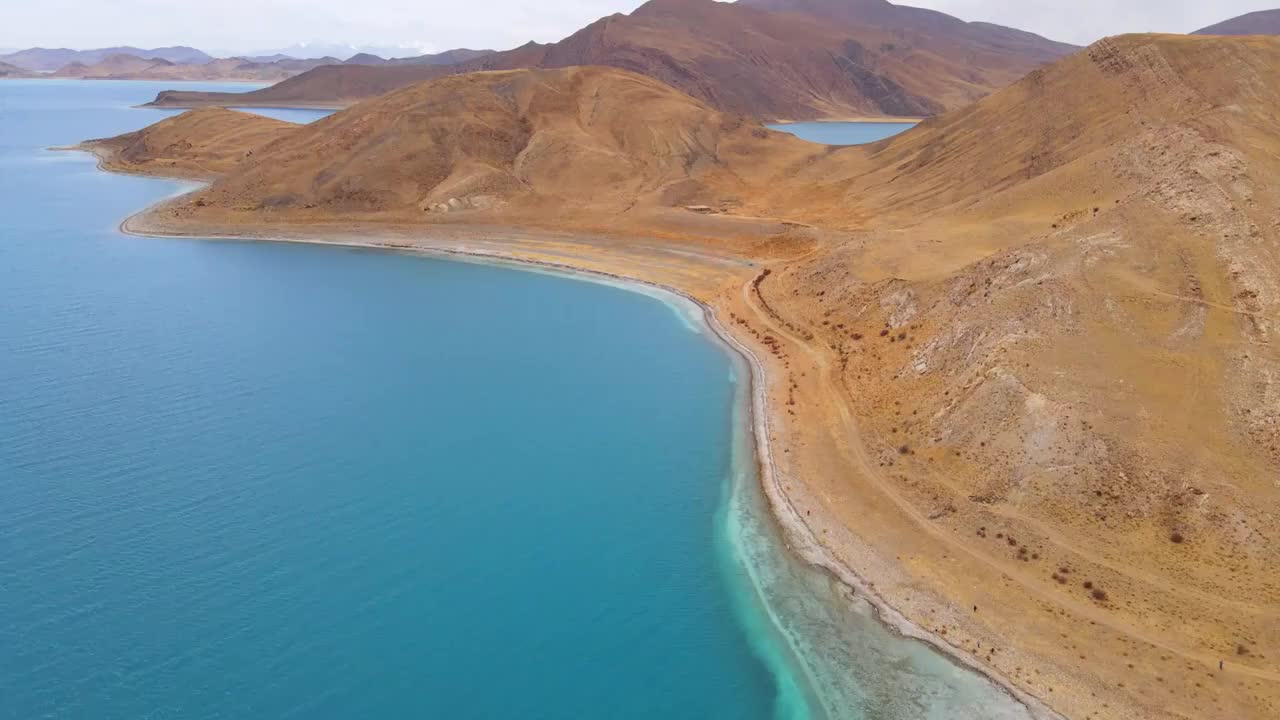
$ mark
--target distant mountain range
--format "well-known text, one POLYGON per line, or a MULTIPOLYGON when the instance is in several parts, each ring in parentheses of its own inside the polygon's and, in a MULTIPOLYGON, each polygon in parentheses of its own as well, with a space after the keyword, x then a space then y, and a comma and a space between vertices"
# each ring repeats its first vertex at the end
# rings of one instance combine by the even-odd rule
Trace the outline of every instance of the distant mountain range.
POLYGON ((182 46, 148 49, 126 46, 86 50, 32 48, 0 56, 0 61, 32 71, 43 72, 53 72, 59 70, 72 63, 77 63, 88 66, 99 63, 111 56, 128 55, 143 58, 154 58, 177 64, 199 64, 213 61, 213 57, 195 48, 182 46))
POLYGON ((158 48, 150 50, 131 47, 117 47, 87 50, 33 48, 0 56, 0 78, 41 77, 96 79, 198 80, 228 80, 262 82, 277 82, 320 66, 349 64, 371 66, 402 64, 425 65, 450 64, 483 57, 493 51, 458 49, 406 59, 388 59, 368 53, 360 53, 343 60, 336 56, 300 58, 278 53, 260 56, 217 59, 197 49, 185 47, 158 48))
POLYGON ((986 23, 968 23, 941 13, 897 6, 882 0, 743 0, 735 4, 703 0, 652 0, 631 13, 607 16, 554 44, 535 43, 449 65, 435 65, 419 57, 381 66, 322 66, 270 88, 229 98, 215 93, 166 93, 157 103, 172 106, 219 104, 233 100, 238 104, 342 105, 441 75, 478 71, 604 65, 651 76, 723 111, 774 119, 800 119, 859 116, 924 116, 965 105, 1078 48, 1025 32, 986 23))
POLYGON ((1200 35, 1280 35, 1280 9, 1273 9, 1254 12, 1243 15, 1203 28, 1192 33, 1200 35))

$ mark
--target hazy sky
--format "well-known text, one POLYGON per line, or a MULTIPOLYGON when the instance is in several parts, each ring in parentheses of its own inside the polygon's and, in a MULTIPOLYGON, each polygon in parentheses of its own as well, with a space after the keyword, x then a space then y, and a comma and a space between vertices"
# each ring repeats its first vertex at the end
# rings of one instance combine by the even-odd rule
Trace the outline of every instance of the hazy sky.
MULTIPOLYGON (((0 47, 57 46, 84 48, 124 44, 143 46, 186 44, 210 50, 244 52, 314 42, 383 47, 404 46, 407 54, 461 47, 506 49, 531 40, 554 41, 599 17, 614 12, 628 12, 641 4, 641 0, 317 0, 206 0, 198 3, 169 0, 0 0, 0 47)), ((1063 41, 1085 44, 1109 34, 1142 31, 1186 32, 1246 12, 1280 6, 1278 0, 940 0, 915 0, 903 3, 942 10, 967 20, 984 20, 1029 30, 1063 41)))

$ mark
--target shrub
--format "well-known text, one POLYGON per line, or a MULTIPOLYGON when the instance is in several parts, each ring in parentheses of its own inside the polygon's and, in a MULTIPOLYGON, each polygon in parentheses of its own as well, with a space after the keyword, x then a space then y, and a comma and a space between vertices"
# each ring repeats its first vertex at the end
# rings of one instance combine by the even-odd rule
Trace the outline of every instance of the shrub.
POLYGON ((1180 544, 1184 542, 1184 537, 1181 533, 1174 531, 1170 537, 1170 541, 1176 544, 1180 544))
POLYGON ((1096 588, 1092 590, 1091 595, 1095 600, 1102 602, 1106 601, 1108 597, 1106 592, 1100 589, 1096 588))

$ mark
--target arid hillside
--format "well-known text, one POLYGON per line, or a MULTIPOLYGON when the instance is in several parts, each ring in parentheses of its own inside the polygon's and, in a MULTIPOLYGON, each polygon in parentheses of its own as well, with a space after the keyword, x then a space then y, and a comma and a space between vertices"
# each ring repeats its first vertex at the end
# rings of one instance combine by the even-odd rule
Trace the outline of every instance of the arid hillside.
POLYGON ((253 160, 255 151, 294 132, 302 126, 257 115, 219 108, 209 108, 182 113, 138 131, 108 139, 90 141, 84 145, 99 156, 104 168, 112 171, 209 180, 226 175, 242 163, 253 160))
POLYGON ((277 86, 231 98, 225 94, 163 93, 155 104, 180 107, 232 103, 243 106, 287 103, 338 106, 445 74, 479 71, 599 65, 615 67, 654 77, 722 111, 772 119, 801 119, 821 117, 930 115, 969 103, 1075 48, 998 26, 967 24, 941 14, 949 23, 922 22, 915 13, 883 3, 897 12, 869 14, 865 25, 858 13, 839 17, 789 10, 782 12, 711 0, 653 0, 630 14, 605 17, 556 44, 532 44, 452 66, 414 66, 350 68, 322 67, 277 86))
POLYGON ((1280 35, 1280 9, 1273 9, 1254 12, 1235 17, 1213 25, 1197 30, 1192 34, 1205 35, 1280 35))
MULTIPOLYGON (((440 217, 466 210, 504 221, 517 216, 541 223, 562 223, 575 216, 585 223, 632 210, 679 208, 746 190, 762 182, 776 168, 814 153, 812 145, 737 117, 720 114, 700 102, 650 78, 609 68, 588 67, 551 70, 489 72, 452 76, 398 90, 312 124, 265 148, 202 194, 205 211, 245 212, 280 218, 371 217, 440 217)), ((140 131, 144 138, 163 127, 140 131)))
MULTIPOLYGON (((832 149, 776 133, 639 75, 608 68, 498 72, 448 77, 410 87, 247 146, 240 131, 261 123, 234 113, 203 113, 224 127, 226 171, 211 187, 140 218, 146 228, 175 233, 384 232, 427 239, 463 227, 555 230, 579 238, 586 259, 669 247, 691 267, 707 254, 731 255, 751 276, 701 298, 766 360, 776 423, 769 435, 790 502, 841 563, 873 582, 876 593, 958 652, 1072 718, 1271 718, 1280 715, 1280 439, 1280 184, 1280 136, 1280 38, 1135 35, 1103 40, 976 103, 871 146, 832 149)), ((156 173, 155 159, 175 154, 202 165, 217 147, 156 129, 125 167, 156 173)))
MULTIPOLYGON (((873 472, 884 490, 933 520, 928 524, 1000 568, 1002 580, 966 591, 975 606, 1021 608, 1028 617, 1011 620, 1003 635, 1013 646, 1077 654, 1082 662, 1048 678, 1022 674, 1029 687, 1062 689, 1076 679, 1100 698, 1105 687, 1137 708, 1115 717, 1274 717, 1280 709, 1280 577, 1270 570, 1280 564, 1280 488, 1280 354, 1275 345, 1280 313, 1280 141, 1271 128, 1280 106, 1280 40, 1132 36, 1106 40, 979 103, 865 150, 839 151, 799 176, 799 185, 756 209, 849 229, 849 242, 776 270, 757 289, 780 323, 840 358, 830 375, 856 409, 873 472), (1057 617, 1075 629, 1047 638, 1039 621, 1057 617), (1021 585, 1034 601, 1021 605, 1010 585, 1021 585)), ((1072 717, 1105 710, 1096 702, 1078 705, 1072 717)))

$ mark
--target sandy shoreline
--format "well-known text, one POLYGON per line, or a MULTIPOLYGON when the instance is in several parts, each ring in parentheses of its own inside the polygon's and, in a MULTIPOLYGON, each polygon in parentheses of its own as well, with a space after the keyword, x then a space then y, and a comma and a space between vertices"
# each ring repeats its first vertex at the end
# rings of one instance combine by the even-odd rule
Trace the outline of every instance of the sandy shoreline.
MULTIPOLYGON (((1021 704, 1036 720, 1062 720, 1063 716, 1001 674, 981 664, 937 634, 913 622, 876 591, 873 583, 862 577, 822 542, 786 490, 772 448, 772 412, 768 395, 771 377, 761 357, 742 339, 733 334, 720 319, 715 308, 679 287, 626 274, 625 258, 610 258, 606 249, 599 249, 599 259, 620 270, 614 272, 563 262, 517 256, 492 248, 482 249, 462 240, 424 240, 420 234, 414 243, 357 239, 336 232, 326 236, 325 228, 296 228, 306 236, 289 237, 252 232, 238 234, 171 232, 146 225, 144 218, 153 210, 186 193, 180 192, 121 221, 119 231, 136 237, 309 244, 399 252, 550 273, 583 281, 602 283, 656 297, 680 309, 678 303, 689 303, 699 309, 698 319, 714 339, 749 368, 746 391, 751 401, 744 408, 759 481, 771 510, 772 519, 778 523, 790 551, 801 560, 828 573, 871 605, 877 620, 898 635, 924 643, 954 663, 980 675, 1021 704)), ((93 153, 101 170, 117 173, 109 164, 111 154, 91 147, 60 148, 93 153)), ((506 228, 513 235, 537 236, 537 232, 506 228)), ((164 178, 191 182, 191 178, 164 178)), ((154 174, 124 172, 150 177, 154 174)), ((365 239, 375 233, 361 233, 365 239)))

